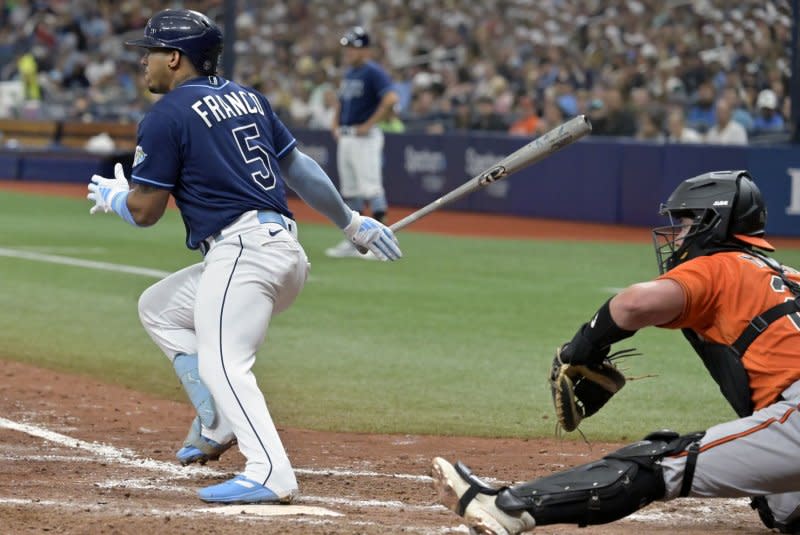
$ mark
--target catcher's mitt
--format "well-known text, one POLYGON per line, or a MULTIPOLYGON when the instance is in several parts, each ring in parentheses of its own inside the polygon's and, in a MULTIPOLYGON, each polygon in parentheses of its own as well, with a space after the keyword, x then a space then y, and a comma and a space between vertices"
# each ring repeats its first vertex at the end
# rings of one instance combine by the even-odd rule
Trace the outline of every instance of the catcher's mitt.
POLYGON ((626 383, 626 378, 612 361, 618 358, 632 355, 635 349, 628 349, 619 351, 606 357, 598 364, 575 365, 566 363, 562 360, 563 346, 557 350, 550 373, 549 382, 557 419, 561 427, 568 432, 574 431, 583 419, 594 414, 608 402, 626 383))

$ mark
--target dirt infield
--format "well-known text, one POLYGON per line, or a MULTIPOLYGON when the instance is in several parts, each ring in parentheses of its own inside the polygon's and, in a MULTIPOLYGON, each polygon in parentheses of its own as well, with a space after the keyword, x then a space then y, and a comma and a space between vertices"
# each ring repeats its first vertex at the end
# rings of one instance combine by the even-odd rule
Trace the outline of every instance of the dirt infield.
MULTIPOLYGON (((0 533, 8 533, 235 534, 263 532, 316 534, 467 533, 459 518, 437 504, 429 476, 429 464, 434 455, 463 459, 480 474, 489 474, 503 482, 551 473, 565 466, 586 462, 611 450, 616 445, 597 443, 590 448, 579 442, 551 440, 517 440, 398 435, 341 434, 282 428, 281 435, 298 474, 302 494, 294 504, 326 515, 296 514, 289 516, 260 516, 280 507, 208 507, 194 496, 195 489, 230 478, 244 461, 235 449, 204 468, 180 467, 173 456, 193 415, 189 405, 155 398, 79 376, 69 376, 10 361, 3 361, 0 403, 0 453, 3 469, 0 478, 0 533)), ((739 500, 708 500, 654 505, 617 524, 580 530, 587 534, 649 533, 716 534, 764 532, 746 504, 739 500)), ((538 528, 537 533, 574 533, 578 529, 572 526, 538 528)))
MULTIPOLYGON (((194 496, 198 488, 225 480, 243 466, 243 458, 235 448, 207 467, 182 467, 173 459, 193 415, 189 404, 163 400, 84 377, 58 373, 15 362, 0 349, 0 458, 0 533, 228 534, 259 533, 298 533, 316 535, 417 533, 426 534, 468 533, 460 518, 438 505, 429 476, 430 460, 437 455, 466 461, 477 473, 494 476, 498 485, 546 474, 599 457, 620 445, 555 440, 520 440, 453 437, 330 433, 288 428, 279 429, 298 476, 301 494, 293 506, 209 507, 194 496)), ((620 522, 578 530, 575 526, 541 526, 535 533, 625 534, 629 533, 686 534, 766 533, 745 500, 685 500, 653 505, 620 522)), ((444 213, 421 220, 414 230, 469 234, 512 233, 516 237, 556 237, 566 239, 596 235, 609 239, 650 241, 647 230, 506 218, 444 213)), ((47 189, 52 194, 84 196, 84 186, 51 186, 47 189)), ((0 182, 0 191, 31 187, 20 183, 0 182)), ((298 209, 298 220, 315 220, 319 217, 298 209)), ((398 210, 398 218, 409 212, 398 210)))

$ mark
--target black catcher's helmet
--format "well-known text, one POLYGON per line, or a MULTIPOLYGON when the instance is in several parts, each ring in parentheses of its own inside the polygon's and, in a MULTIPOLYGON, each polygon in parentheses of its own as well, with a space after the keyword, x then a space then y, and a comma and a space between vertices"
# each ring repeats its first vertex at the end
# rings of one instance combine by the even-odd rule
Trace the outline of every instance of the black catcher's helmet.
POLYGON ((129 41, 124 44, 150 49, 159 48, 178 50, 188 58, 201 74, 208 75, 216 73, 219 57, 222 50, 222 33, 218 26, 206 16, 196 11, 185 9, 166 9, 155 14, 148 22, 145 28, 143 38, 129 41))
POLYGON ((774 250, 773 246, 764 239, 767 214, 766 206, 759 190, 749 173, 743 170, 735 171, 714 171, 688 179, 680 184, 661 207, 660 213, 670 217, 671 225, 653 229, 653 235, 660 274, 685 261, 721 249, 748 249, 754 247, 770 251, 774 250), (681 218, 692 218, 691 228, 687 229, 681 223, 681 218))
POLYGON ((345 47, 364 48, 369 47, 370 43, 370 38, 364 27, 356 26, 347 31, 340 40, 340 45, 345 47))

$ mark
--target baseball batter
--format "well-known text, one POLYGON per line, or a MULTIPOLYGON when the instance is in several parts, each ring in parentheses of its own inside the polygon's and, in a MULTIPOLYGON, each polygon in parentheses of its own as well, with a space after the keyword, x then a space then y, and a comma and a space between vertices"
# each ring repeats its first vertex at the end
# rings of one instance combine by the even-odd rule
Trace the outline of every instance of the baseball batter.
POLYGON ((675 224, 653 230, 661 275, 655 280, 632 285, 604 304, 561 350, 561 357, 573 365, 599 366, 608 354, 610 346, 649 325, 682 330, 740 418, 686 436, 666 430, 658 431, 599 460, 540 479, 498 489, 485 484, 460 463, 454 466, 442 458, 433 459, 433 478, 443 502, 483 533, 517 533, 553 523, 600 524, 617 520, 656 500, 669 500, 679 497, 753 497, 752 503, 765 525, 785 533, 800 533, 800 274, 764 254, 775 249, 764 238, 766 207, 757 186, 746 171, 711 172, 683 181, 661 209, 675 224))
MULTIPOLYGON (((339 176, 341 194, 350 208, 362 213, 368 205, 374 218, 382 223, 386 219, 387 204, 382 175, 384 136, 377 123, 390 114, 399 97, 392 87, 392 82, 386 71, 378 64, 370 59, 370 37, 362 27, 354 27, 341 38, 340 43, 343 47, 344 63, 349 67, 344 76, 339 90, 332 131, 334 138, 337 142, 337 168, 339 176)), ((350 242, 345 241, 325 251, 328 256, 335 257, 360 256, 350 242)))
POLYGON ((149 91, 163 95, 140 123, 130 188, 119 163, 113 179, 93 176, 88 197, 95 202, 90 213, 113 211, 133 226, 151 226, 163 215, 170 193, 175 198, 186 228, 186 245, 203 253, 203 261, 169 276, 147 289, 139 299, 139 314, 145 330, 171 361, 197 412, 184 445, 176 455, 182 464, 216 459, 236 441, 247 461, 243 472, 231 480, 199 490, 199 496, 203 501, 228 503, 288 502, 299 486, 253 373, 256 351, 264 341, 271 316, 288 308, 304 286, 309 268, 307 257, 297 238, 297 226, 287 205, 285 186, 290 186, 309 204, 341 227, 351 242, 372 252, 380 260, 396 260, 402 255, 391 229, 348 208, 321 167, 296 148, 296 141, 274 113, 267 99, 256 91, 215 75, 222 46, 222 32, 208 17, 192 10, 162 10, 148 21, 143 38, 126 43, 146 50, 141 62, 149 91))

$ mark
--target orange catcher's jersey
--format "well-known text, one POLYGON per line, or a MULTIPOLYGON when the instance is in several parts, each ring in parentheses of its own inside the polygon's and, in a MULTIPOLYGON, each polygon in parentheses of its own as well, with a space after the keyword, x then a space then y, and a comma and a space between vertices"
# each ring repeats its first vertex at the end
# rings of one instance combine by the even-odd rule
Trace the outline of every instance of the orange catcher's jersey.
MULTIPOLYGON (((752 319, 775 305, 795 297, 783 283, 778 274, 757 257, 743 252, 725 252, 695 258, 677 266, 658 278, 674 280, 683 288, 686 300, 684 309, 676 319, 660 327, 669 328, 690 328, 706 340, 729 346, 739 337, 752 319)), ((756 338, 744 354, 742 362, 748 374, 755 408, 760 409, 774 402, 783 390, 800 379, 800 314, 794 313, 778 319, 756 338)), ((800 282, 800 273, 792 268, 785 268, 790 279, 800 282)))

